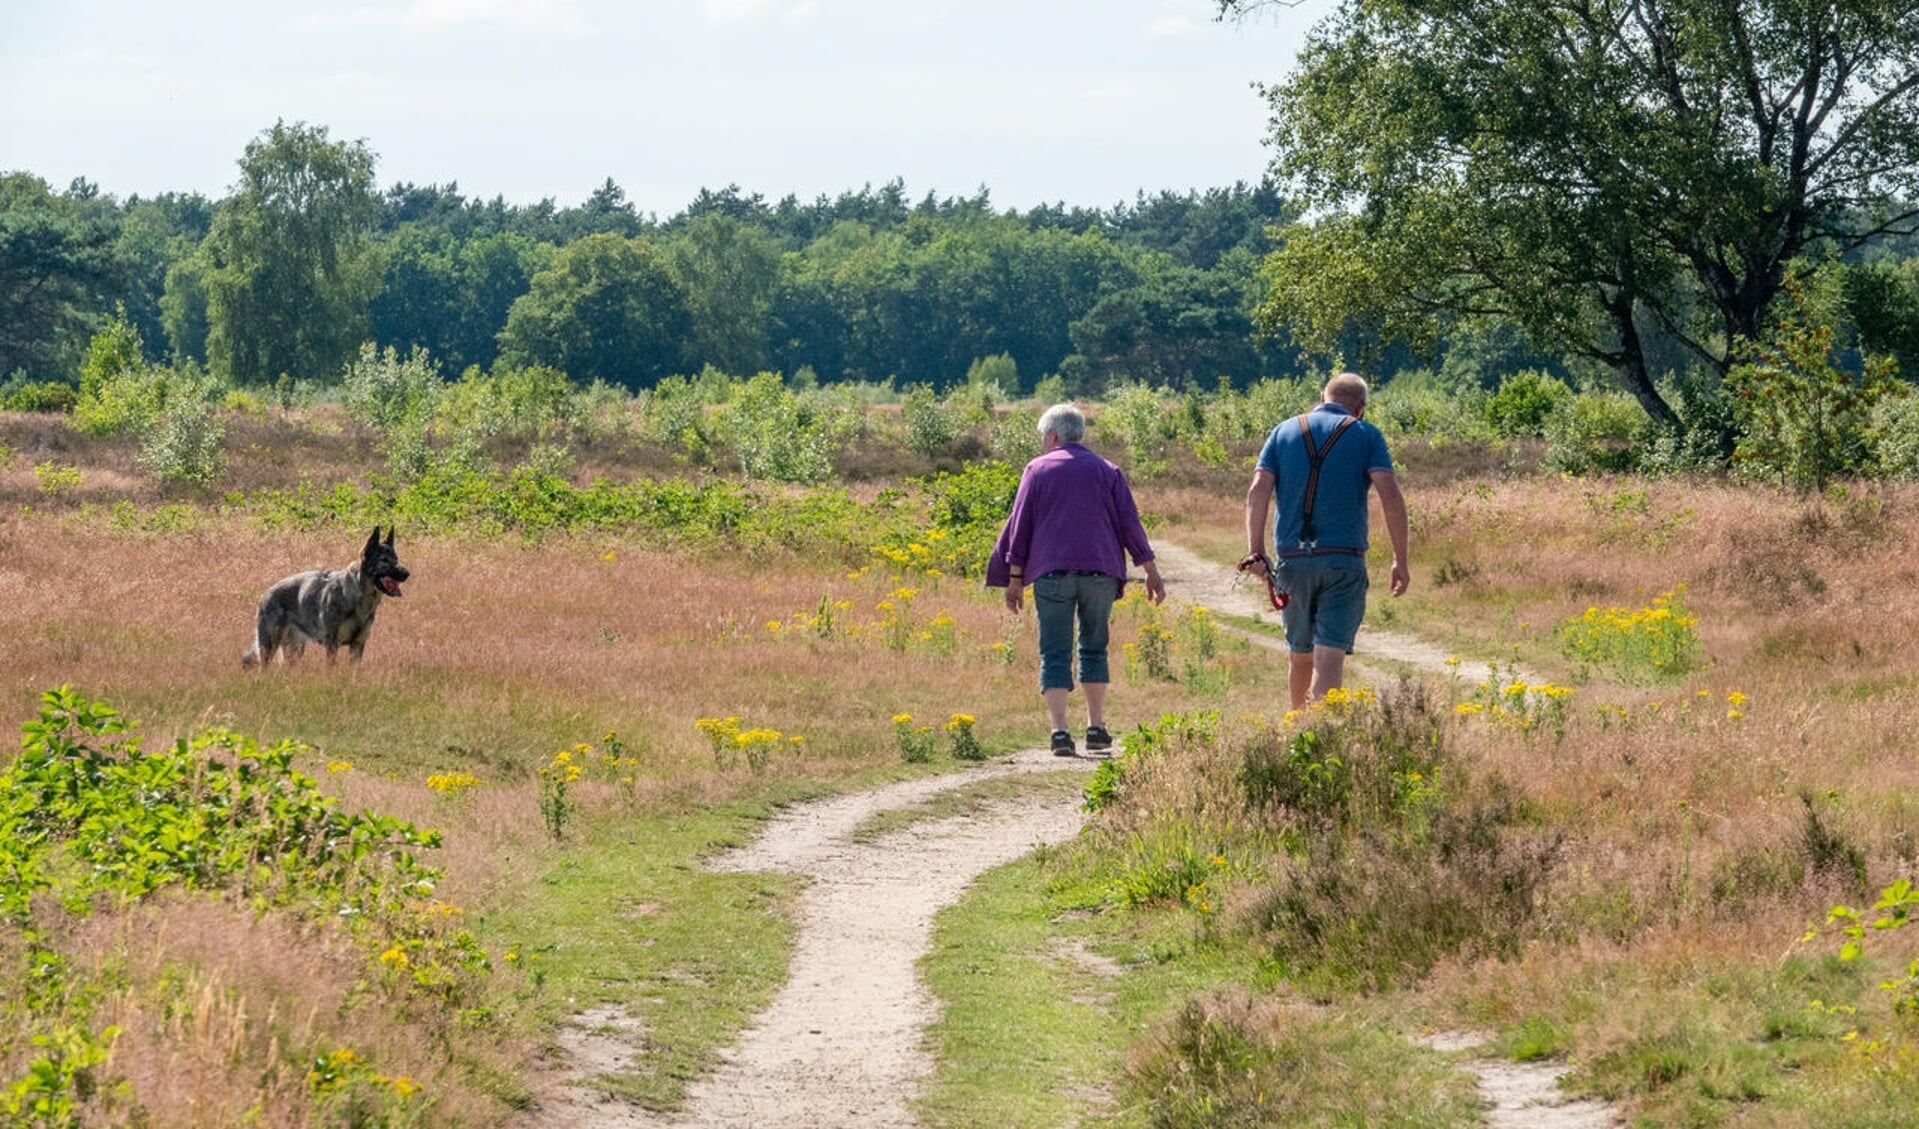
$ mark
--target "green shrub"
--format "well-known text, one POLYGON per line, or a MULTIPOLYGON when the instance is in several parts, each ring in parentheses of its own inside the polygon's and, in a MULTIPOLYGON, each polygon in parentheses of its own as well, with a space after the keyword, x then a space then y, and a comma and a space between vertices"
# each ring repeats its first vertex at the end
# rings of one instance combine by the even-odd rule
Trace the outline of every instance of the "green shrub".
POLYGON ((166 406, 144 429, 139 459, 141 466, 163 483, 175 483, 203 487, 211 484, 225 469, 224 441, 226 425, 215 406, 202 399, 180 398, 166 406))
POLYGON ((1017 363, 1010 354, 1004 352, 987 357, 975 359, 969 367, 966 377, 967 386, 990 388, 997 399, 1008 399, 1018 396, 1020 389, 1020 381, 1017 363))
POLYGON ((958 436, 960 429, 956 415, 937 396, 929 385, 919 384, 907 389, 901 403, 901 419, 906 435, 906 445, 910 450, 930 458, 946 453, 958 436))
POLYGON ((501 364, 489 373, 473 367, 458 381, 444 387, 433 415, 451 433, 470 435, 476 438, 508 437, 526 439, 552 437, 571 425, 576 407, 574 386, 564 373, 542 365, 518 367, 501 364))
MULTIPOLYGON (((340 928, 365 956, 367 970, 353 995, 386 994, 399 1012, 418 1017, 443 1016, 447 1028, 482 999, 490 960, 473 936, 433 909, 439 872, 418 862, 418 853, 441 845, 438 833, 371 812, 348 813, 291 765, 299 746, 287 740, 267 747, 223 728, 208 728, 159 752, 144 749, 133 725, 111 707, 63 687, 43 694, 38 717, 23 726, 20 751, 0 772, 0 919, 21 943, 6 948, 0 959, 25 962, 7 977, 27 993, 22 1029, 46 1052, 19 1081, 0 1079, 0 1110, 33 1112, 32 1124, 80 1124, 52 1115, 90 1098, 111 1105, 120 1091, 111 1077, 95 1078, 116 1032, 95 1029, 91 1014, 96 1002, 126 987, 58 950, 67 928, 56 916, 113 912, 164 893, 171 898, 216 898, 261 913, 280 910, 320 928, 340 928)), ((360 1124, 387 1124, 395 1109, 369 1108, 360 1124)))
POLYGON ((765 372, 748 381, 738 398, 720 413, 718 429, 740 461, 742 473, 751 478, 790 483, 818 483, 832 477, 832 446, 818 413, 787 388, 776 373, 765 372))
POLYGON ((694 383, 680 375, 664 379, 643 395, 642 428, 646 437, 667 447, 680 449, 697 459, 703 457, 712 440, 705 423, 706 400, 694 383))
POLYGON ((1109 434, 1125 443, 1128 473, 1137 478, 1148 478, 1166 469, 1169 448, 1178 435, 1177 415, 1169 410, 1174 402, 1172 391, 1141 384, 1123 384, 1109 389, 1096 423, 1103 434, 1109 434))
POLYGON ((1523 370, 1506 376, 1495 393, 1485 404, 1485 419, 1495 434, 1507 438, 1532 438, 1543 437, 1547 420, 1559 404, 1572 394, 1560 380, 1533 370, 1523 370))
POLYGON ((1547 419, 1544 430, 1547 443, 1546 463, 1553 472, 1578 475, 1599 472, 1625 472, 1633 469, 1640 444, 1650 423, 1644 410, 1631 396, 1614 392, 1581 392, 1559 403, 1547 419))
POLYGON ((423 347, 417 346, 403 359, 391 345, 383 351, 370 342, 363 344, 357 358, 348 364, 343 379, 343 403, 350 416, 383 433, 430 419, 443 387, 437 367, 423 347))
POLYGON ((22 381, 9 381, 0 388, 0 410, 51 414, 72 412, 78 400, 78 391, 73 385, 57 381, 22 381))

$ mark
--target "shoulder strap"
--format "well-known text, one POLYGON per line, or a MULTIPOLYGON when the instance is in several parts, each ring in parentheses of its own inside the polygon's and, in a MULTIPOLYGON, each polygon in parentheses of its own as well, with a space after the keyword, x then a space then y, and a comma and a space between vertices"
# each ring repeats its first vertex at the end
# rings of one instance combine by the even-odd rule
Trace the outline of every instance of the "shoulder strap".
POLYGON ((1301 543, 1310 547, 1316 544, 1316 533, 1312 518, 1320 472, 1328 453, 1357 418, 1346 415, 1336 426, 1323 446, 1317 446, 1311 430, 1309 414, 1302 414, 1298 419, 1309 462, 1309 471, 1302 508, 1301 543))

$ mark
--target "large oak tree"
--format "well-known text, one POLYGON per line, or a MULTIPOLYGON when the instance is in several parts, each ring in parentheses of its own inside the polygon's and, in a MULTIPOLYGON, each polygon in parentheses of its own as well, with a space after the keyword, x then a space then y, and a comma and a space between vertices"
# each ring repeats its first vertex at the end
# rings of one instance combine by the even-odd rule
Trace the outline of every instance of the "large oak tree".
MULTIPOLYGON (((1884 233, 1913 230, 1919 193, 1919 0, 1347 0, 1311 33, 1292 76, 1269 89, 1277 170, 1318 217, 1294 228, 1267 265, 1271 286, 1261 320, 1323 347, 1355 316, 1387 332, 1423 336, 1449 319, 1510 318, 1541 340, 1603 362, 1656 420, 1677 422, 1647 362, 1646 332, 1670 333, 1699 362, 1723 375, 1740 340, 1762 338, 1793 260, 1837 254, 1884 233)), ((1221 0, 1223 13, 1246 13, 1266 0, 1221 0)))

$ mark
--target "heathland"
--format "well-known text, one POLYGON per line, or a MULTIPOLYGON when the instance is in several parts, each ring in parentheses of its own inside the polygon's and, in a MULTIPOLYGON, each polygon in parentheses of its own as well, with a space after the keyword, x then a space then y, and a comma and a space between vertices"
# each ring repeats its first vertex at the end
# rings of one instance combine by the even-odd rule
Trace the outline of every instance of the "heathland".
MULTIPOLYGON (((700 866, 793 802, 966 766, 1040 741, 1031 626, 1006 615, 976 577, 1033 436, 1036 407, 977 381, 947 396, 706 376, 635 397, 556 384, 420 380, 399 358, 368 355, 337 394, 270 405, 233 394, 170 446, 96 423, 116 404, 139 414, 150 385, 101 394, 74 415, 0 414, 0 701, 23 746, 7 771, 0 862, 0 1097, 13 1117, 37 1124, 509 1125, 536 1101, 558 1023, 610 1007, 631 1018, 641 1049, 599 1084, 637 1106, 671 1110, 785 979, 795 880, 700 866), (242 670, 258 594, 283 574, 348 564, 373 526, 390 527, 412 580, 382 608, 363 664, 242 670)), ((990 874, 941 919, 924 975, 943 1008, 931 1045, 938 1069, 915 1110, 927 1124, 1472 1124, 1471 1082, 1417 1035, 1485 1031, 1505 1056, 1570 1062, 1567 1086, 1655 1124, 1903 1124, 1916 1099, 1910 876, 1915 866, 1915 614, 1908 608, 1919 494, 1904 483, 1836 477, 1816 493, 1653 467, 1610 397, 1550 390, 1534 435, 1498 431, 1490 403, 1411 382, 1381 388, 1375 413, 1395 443, 1414 525, 1414 589, 1371 619, 1457 656, 1446 675, 1384 674, 1305 714, 1285 713, 1283 667, 1243 637, 1272 627, 1180 601, 1117 611, 1119 757, 1084 774, 1085 832, 990 874)), ((1265 429, 1312 400, 1305 380, 1202 395, 1134 387, 1093 406, 1093 445, 1128 468, 1156 538, 1230 565, 1251 456, 1265 429)))

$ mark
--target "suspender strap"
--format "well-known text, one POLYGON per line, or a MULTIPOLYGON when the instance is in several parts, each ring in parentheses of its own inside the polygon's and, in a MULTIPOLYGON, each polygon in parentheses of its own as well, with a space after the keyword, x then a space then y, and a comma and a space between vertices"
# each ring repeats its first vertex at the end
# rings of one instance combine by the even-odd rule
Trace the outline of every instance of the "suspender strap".
POLYGON ((1303 414, 1298 419, 1310 466, 1302 507, 1301 538, 1302 545, 1312 547, 1316 545, 1316 531, 1313 524, 1314 505, 1321 469, 1329 452, 1356 419, 1349 415, 1340 420, 1323 446, 1316 446, 1308 415, 1303 414))

